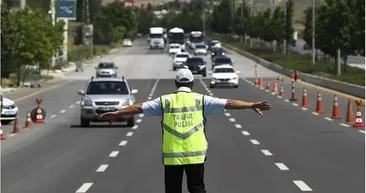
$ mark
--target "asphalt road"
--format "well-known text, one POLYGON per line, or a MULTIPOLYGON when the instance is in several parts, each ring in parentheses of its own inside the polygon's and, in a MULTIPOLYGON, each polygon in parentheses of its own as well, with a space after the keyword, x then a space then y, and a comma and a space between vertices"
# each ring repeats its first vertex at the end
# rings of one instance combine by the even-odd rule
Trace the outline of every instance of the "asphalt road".
MULTIPOLYGON (((253 62, 232 52, 235 65, 241 73, 240 87, 236 89, 232 88, 214 89, 207 88, 209 80, 197 76, 194 91, 219 97, 243 99, 251 101, 268 100, 274 108, 261 117, 251 110, 239 111, 228 111, 222 115, 208 117, 206 128, 209 144, 209 151, 206 169, 206 185, 209 193, 236 193, 250 192, 293 193, 312 190, 314 192, 325 193, 364 192, 365 183, 364 170, 365 135, 357 128, 341 126, 343 119, 332 121, 324 118, 329 114, 317 115, 312 114, 313 99, 317 89, 307 85, 302 85, 308 89, 310 106, 307 111, 286 101, 253 86, 249 81, 253 79, 254 73, 253 62)), ((22 129, 21 133, 9 136, 1 143, 2 193, 54 193, 77 192, 108 193, 163 192, 163 168, 161 162, 161 130, 159 117, 145 117, 141 115, 136 115, 136 126, 130 128, 118 123, 108 128, 105 124, 94 124, 89 128, 79 128, 79 111, 77 90, 85 88, 86 81, 94 74, 95 62, 86 66, 84 72, 71 72, 64 78, 47 84, 32 95, 35 91, 15 91, 7 96, 17 100, 21 116, 34 107, 36 95, 43 97, 43 107, 47 112, 46 124, 33 124, 32 129, 22 129)), ((171 69, 171 59, 162 50, 148 50, 145 41, 136 41, 134 47, 121 49, 101 59, 115 61, 119 67, 119 75, 128 78, 131 87, 139 90, 136 101, 141 102, 174 91, 173 79, 175 74, 171 69)), ((262 75, 270 82, 279 75, 259 66, 262 75)), ((324 90, 323 97, 325 109, 328 110, 332 95, 324 90)), ((344 109, 344 96, 339 96, 341 108, 344 109)), ((12 125, 3 127, 6 133, 10 133, 12 125)), ((286 80, 280 85, 287 86, 286 80)), ((184 184, 184 192, 188 192, 184 184)), ((22 126, 25 117, 22 116, 22 126)))

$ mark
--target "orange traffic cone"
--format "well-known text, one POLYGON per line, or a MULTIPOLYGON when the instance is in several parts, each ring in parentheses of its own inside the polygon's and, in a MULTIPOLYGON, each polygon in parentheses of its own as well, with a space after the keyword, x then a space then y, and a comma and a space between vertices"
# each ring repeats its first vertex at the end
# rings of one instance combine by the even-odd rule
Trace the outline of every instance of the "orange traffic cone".
POLYGON ((348 99, 347 111, 346 122, 348 124, 352 124, 353 122, 353 112, 352 108, 351 99, 348 99))
POLYGON ((19 117, 20 116, 16 116, 14 123, 13 132, 11 133, 19 133, 20 132, 19 117))
POLYGON ((361 106, 357 106, 356 118, 354 123, 353 127, 359 128, 363 128, 364 126, 362 117, 362 113, 360 107, 361 106))
POLYGON ((6 140, 6 135, 4 134, 2 129, 0 129, 0 140, 6 140))
POLYGON ((275 80, 272 91, 273 94, 276 95, 278 94, 278 80, 275 80))
POLYGON ((263 89, 263 80, 261 76, 260 78, 259 85, 260 89, 263 89))
POLYGON ((291 90, 291 96, 290 101, 297 101, 297 98, 295 96, 295 83, 296 82, 292 81, 291 90))
POLYGON ((259 87, 259 84, 260 82, 258 77, 256 77, 255 82, 255 86, 258 87, 259 87))
POLYGON ((284 96, 284 89, 281 85, 280 90, 278 95, 282 97, 284 96))
POLYGON ((308 108, 308 100, 307 91, 304 87, 303 92, 302 105, 301 106, 305 108, 308 108))
POLYGON ((324 112, 322 99, 321 96, 320 92, 318 92, 317 96, 316 109, 316 113, 322 113, 324 112))
POLYGON ((26 119, 24 128, 31 128, 32 124, 32 122, 30 112, 27 113, 27 118, 26 119))
POLYGON ((340 109, 338 103, 338 99, 337 95, 334 95, 333 107, 332 112, 332 119, 340 119, 340 109))
POLYGON ((45 121, 44 120, 43 113, 41 108, 37 108, 36 114, 37 113, 36 117, 36 121, 34 122, 39 123, 44 123, 45 121))

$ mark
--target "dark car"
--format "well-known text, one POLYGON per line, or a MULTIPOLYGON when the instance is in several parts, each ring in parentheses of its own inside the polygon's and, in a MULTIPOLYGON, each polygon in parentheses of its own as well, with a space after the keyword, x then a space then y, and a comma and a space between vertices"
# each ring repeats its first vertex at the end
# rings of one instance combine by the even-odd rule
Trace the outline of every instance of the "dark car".
POLYGON ((190 57, 189 59, 188 57, 185 63, 185 67, 186 66, 191 70, 193 74, 202 74, 203 77, 206 77, 206 61, 204 61, 202 57, 190 57))
POLYGON ((212 70, 215 66, 222 65, 233 65, 233 63, 231 59, 229 57, 221 55, 222 56, 216 56, 212 62, 212 70))
POLYGON ((213 61, 216 56, 225 55, 226 55, 225 50, 222 48, 212 48, 211 51, 211 61, 213 61))
POLYGON ((214 44, 213 45, 212 40, 208 40, 208 39, 204 41, 207 46, 208 46, 207 50, 210 51, 212 47, 214 44))

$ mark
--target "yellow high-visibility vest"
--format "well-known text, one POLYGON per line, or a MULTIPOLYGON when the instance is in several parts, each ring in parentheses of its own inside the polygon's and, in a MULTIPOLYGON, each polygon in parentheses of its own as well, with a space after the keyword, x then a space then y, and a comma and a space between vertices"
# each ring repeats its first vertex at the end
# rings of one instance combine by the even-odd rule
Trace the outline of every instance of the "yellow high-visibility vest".
POLYGON ((176 165, 197 164, 204 163, 208 145, 204 131, 205 123, 205 119, 203 113, 203 95, 195 93, 185 92, 177 92, 177 93, 161 96, 163 112, 162 129, 163 127, 163 165, 176 165))

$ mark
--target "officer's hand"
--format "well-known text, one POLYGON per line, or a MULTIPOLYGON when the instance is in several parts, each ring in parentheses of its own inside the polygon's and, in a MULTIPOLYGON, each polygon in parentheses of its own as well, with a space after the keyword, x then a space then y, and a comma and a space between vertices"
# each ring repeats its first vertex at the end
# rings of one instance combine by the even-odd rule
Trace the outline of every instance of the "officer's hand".
POLYGON ((116 112, 109 112, 102 114, 99 118, 102 120, 109 120, 109 125, 110 125, 117 119, 119 115, 118 116, 118 111, 114 111, 116 112))
POLYGON ((267 102, 269 101, 260 101, 262 102, 257 102, 252 105, 251 108, 260 115, 262 116, 264 114, 260 111, 267 111, 271 109, 271 105, 267 102))

